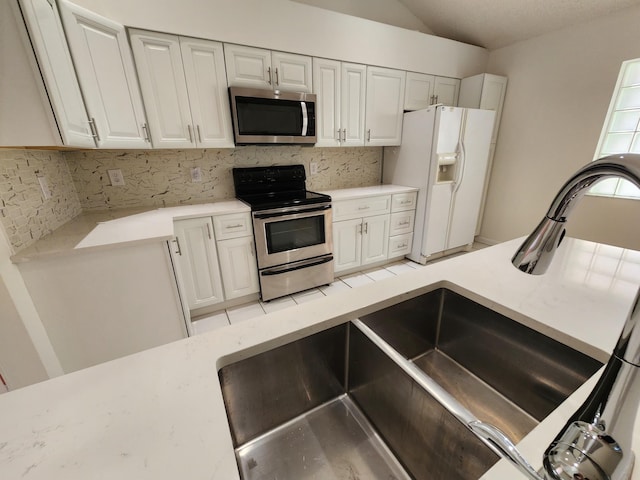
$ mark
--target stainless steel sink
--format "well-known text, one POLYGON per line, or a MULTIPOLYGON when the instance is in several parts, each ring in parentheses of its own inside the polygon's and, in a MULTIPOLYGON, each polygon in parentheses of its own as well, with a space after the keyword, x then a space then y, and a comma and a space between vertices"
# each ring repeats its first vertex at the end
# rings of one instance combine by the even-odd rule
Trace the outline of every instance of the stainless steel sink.
MULTIPOLYGON (((428 479, 467 480, 480 477, 499 457, 437 401, 353 323, 349 322, 221 368, 219 376, 240 472, 244 480, 283 480, 428 479)), ((360 321, 391 347, 430 376, 479 419, 495 425, 517 442, 602 366, 597 361, 451 291, 442 288, 361 317, 360 321)))

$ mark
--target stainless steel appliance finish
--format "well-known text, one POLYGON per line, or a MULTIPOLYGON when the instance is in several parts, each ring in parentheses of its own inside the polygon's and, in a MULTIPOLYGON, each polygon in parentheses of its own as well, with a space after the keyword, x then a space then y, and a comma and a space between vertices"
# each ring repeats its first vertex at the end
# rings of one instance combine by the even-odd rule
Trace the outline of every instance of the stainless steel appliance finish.
POLYGON ((258 265, 260 269, 277 266, 332 254, 333 248, 332 235, 326 235, 332 231, 332 211, 330 202, 265 210, 253 212, 253 223, 258 265))
MULTIPOLYGON (((634 426, 640 403, 640 310, 640 289, 624 326, 617 344, 603 374, 589 397, 568 421, 565 427, 547 449, 544 455, 544 478, 560 480, 581 478, 593 480, 601 479, 626 480, 631 476, 634 462, 634 455, 631 449, 634 426)), ((554 199, 545 217, 512 258, 513 265, 527 274, 543 274, 547 269, 564 235, 564 227, 569 215, 576 204, 595 183, 608 178, 624 178, 640 188, 640 154, 625 154, 605 157, 584 166, 566 182, 554 199)))
POLYGON ((411 478, 375 432, 364 415, 347 395, 342 395, 284 424, 280 427, 264 436, 260 437, 237 449, 237 459, 242 477, 247 480, 298 479, 312 478, 320 480, 351 480, 356 479, 379 480, 411 480, 411 478))
POLYGON ((277 90, 268 90, 238 87, 230 87, 229 91, 235 140, 235 144, 314 144, 317 140, 315 125, 315 111, 316 95, 302 92, 281 92, 277 90))
POLYGON ((265 301, 333 282, 334 278, 331 196, 305 190, 306 176, 303 164, 281 166, 240 168, 233 168, 234 185, 237 198, 251 205, 261 297, 265 301))
MULTIPOLYGON (((487 423, 497 416, 505 420, 504 428, 516 437, 524 435, 599 367, 598 362, 448 290, 438 290, 363 317, 223 367, 219 375, 233 439, 243 479, 280 478, 335 478, 313 476, 314 468, 325 468, 329 462, 337 479, 405 478, 401 476, 375 476, 362 465, 378 465, 387 448, 404 467, 410 477, 418 480, 479 478, 502 455, 524 465, 513 443, 498 429, 487 423), (366 424, 356 412, 354 416, 363 429, 355 434, 348 425, 339 430, 328 424, 350 409, 350 402, 354 402, 366 418, 366 424), (380 437, 387 447, 373 447, 380 455, 372 458, 357 447, 363 440, 362 435, 380 437), (315 448, 328 449, 332 452, 315 463, 306 455, 315 448), (497 397, 506 407, 498 413, 490 407, 497 397), (431 378, 425 371, 434 361, 437 367, 431 378), (296 440, 299 427, 310 443, 296 440), (553 362, 563 362, 561 370, 553 362)), ((388 470, 370 467, 371 471, 383 473, 388 470)), ((382 463, 395 464, 387 459, 382 463)))

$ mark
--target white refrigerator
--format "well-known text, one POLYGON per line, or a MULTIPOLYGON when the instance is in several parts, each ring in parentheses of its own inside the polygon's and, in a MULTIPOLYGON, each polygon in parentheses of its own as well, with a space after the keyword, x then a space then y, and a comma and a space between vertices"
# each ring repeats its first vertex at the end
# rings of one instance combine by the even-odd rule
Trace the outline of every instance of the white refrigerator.
POLYGON ((495 111, 439 106, 404 114, 402 142, 400 147, 388 147, 384 148, 383 183, 411 186, 419 188, 412 250, 408 257, 417 262, 424 264, 431 255, 474 243, 473 242, 480 209, 487 170, 495 111))

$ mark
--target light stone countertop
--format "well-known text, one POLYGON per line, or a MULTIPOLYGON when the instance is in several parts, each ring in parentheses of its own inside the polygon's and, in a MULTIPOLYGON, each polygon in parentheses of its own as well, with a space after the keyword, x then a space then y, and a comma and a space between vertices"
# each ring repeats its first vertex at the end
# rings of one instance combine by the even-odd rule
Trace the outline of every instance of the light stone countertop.
POLYGON ((332 196, 332 201, 337 201, 383 195, 388 195, 418 191, 418 189, 413 187, 394 185, 387 184, 385 185, 381 185, 366 187, 350 188, 324 191, 318 192, 332 196))
POLYGON ((174 236, 173 221, 180 219, 245 212, 250 212, 250 207, 238 200, 231 200, 192 205, 160 208, 152 207, 114 210, 82 213, 36 243, 12 256, 11 261, 16 263, 98 249, 103 249, 136 244, 142 242, 171 240, 174 236))
MULTIPOLYGON (((405 274, 338 293, 205 334, 188 338, 11 392, 0 396, 0 479, 82 480, 99 477, 129 480, 189 478, 195 480, 235 480, 239 478, 217 372, 222 366, 334 326, 404 298, 412 291, 424 292, 444 286, 605 361, 616 342, 640 282, 640 252, 566 238, 547 275, 529 277, 511 266, 510 259, 521 241, 515 240, 430 265, 405 274)), ((542 453, 576 407, 584 400, 589 390, 583 386, 518 444, 529 461, 538 469, 542 453)), ((511 480, 525 477, 503 460, 483 476, 483 480, 511 480)), ((640 421, 636 421, 634 449, 640 453, 640 421)), ((640 480, 640 466, 631 478, 640 480)))

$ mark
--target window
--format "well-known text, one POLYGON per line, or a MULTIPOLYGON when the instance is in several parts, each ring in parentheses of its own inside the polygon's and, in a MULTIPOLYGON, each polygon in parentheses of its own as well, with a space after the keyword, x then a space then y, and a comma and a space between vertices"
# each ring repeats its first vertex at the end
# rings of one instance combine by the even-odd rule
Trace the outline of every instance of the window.
MULTIPOLYGON (((606 119, 596 151, 595 159, 612 154, 623 153, 640 153, 640 58, 623 62, 606 119)), ((590 194, 597 195, 640 199, 640 190, 631 183, 625 180, 615 179, 608 179, 598 183, 590 189, 590 194)))

